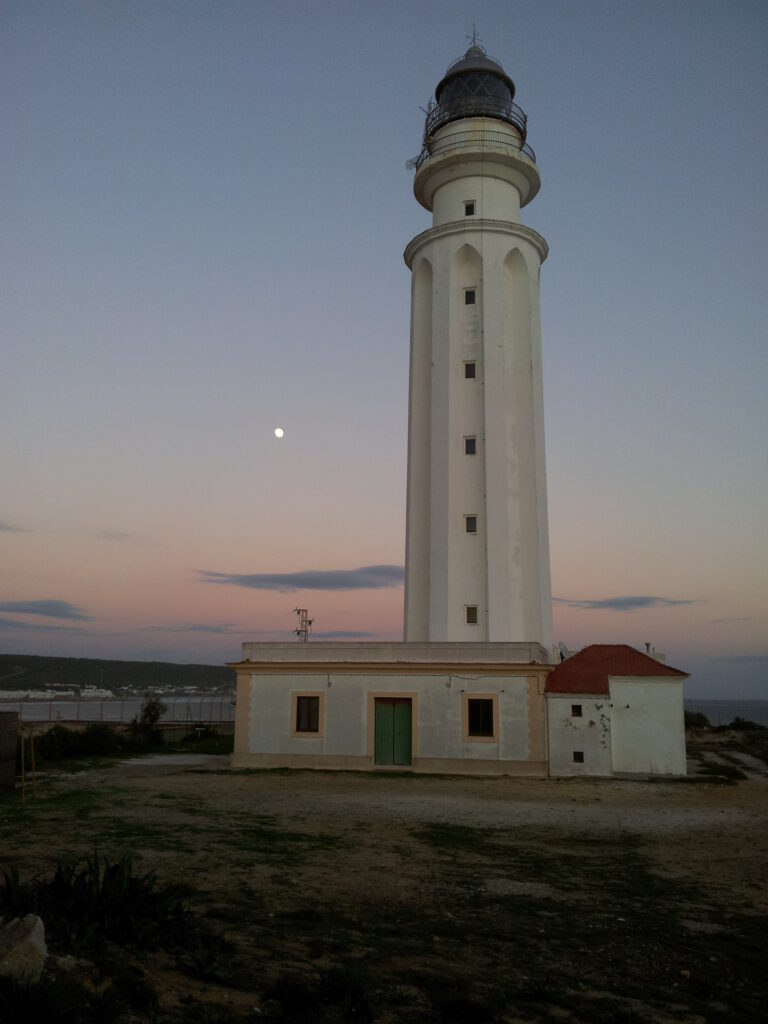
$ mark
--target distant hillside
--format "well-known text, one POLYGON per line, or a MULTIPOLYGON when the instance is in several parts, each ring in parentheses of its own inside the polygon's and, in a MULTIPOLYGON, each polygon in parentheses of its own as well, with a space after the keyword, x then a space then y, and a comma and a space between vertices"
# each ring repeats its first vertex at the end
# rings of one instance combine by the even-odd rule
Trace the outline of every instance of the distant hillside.
POLYGON ((189 665, 159 662, 143 662, 4 654, 0 654, 0 690, 45 690, 62 689, 78 691, 87 687, 107 689, 115 693, 124 689, 129 692, 195 688, 201 691, 212 692, 234 690, 236 680, 234 671, 223 666, 189 665))

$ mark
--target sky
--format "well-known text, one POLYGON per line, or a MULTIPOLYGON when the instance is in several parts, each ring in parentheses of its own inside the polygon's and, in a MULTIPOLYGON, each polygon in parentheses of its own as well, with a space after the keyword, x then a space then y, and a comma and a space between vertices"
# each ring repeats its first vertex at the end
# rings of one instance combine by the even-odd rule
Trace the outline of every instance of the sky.
POLYGON ((214 0, 5 0, 0 8, 0 303, 0 648, 2 652, 220 664, 239 659, 242 640, 292 640, 297 607, 309 608, 315 639, 402 639, 410 281, 402 250, 431 220, 414 198, 406 161, 420 151, 425 106, 449 64, 463 54, 473 31, 514 80, 542 177, 541 191, 521 217, 550 244, 541 282, 550 544, 556 639, 573 650, 594 642, 650 643, 691 676, 688 696, 768 699, 768 161, 768 7, 760 0, 429 2, 214 0))

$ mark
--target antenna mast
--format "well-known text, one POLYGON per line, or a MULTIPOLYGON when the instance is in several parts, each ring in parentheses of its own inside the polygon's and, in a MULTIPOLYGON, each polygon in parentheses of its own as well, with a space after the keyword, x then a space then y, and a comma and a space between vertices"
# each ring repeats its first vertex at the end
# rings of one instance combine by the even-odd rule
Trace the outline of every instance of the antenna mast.
POLYGON ((303 608, 293 608, 299 619, 299 627, 294 631, 301 643, 307 643, 311 634, 311 629, 314 619, 308 618, 308 610, 303 608))

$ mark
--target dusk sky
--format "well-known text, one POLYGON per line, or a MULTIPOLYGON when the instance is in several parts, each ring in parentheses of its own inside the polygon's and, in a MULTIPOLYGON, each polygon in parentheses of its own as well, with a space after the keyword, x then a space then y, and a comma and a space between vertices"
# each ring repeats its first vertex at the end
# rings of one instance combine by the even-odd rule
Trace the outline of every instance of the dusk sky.
POLYGON ((0 398, 0 651, 19 653, 216 663, 239 660, 242 640, 291 640, 296 606, 309 607, 316 638, 402 639, 410 280, 401 252, 431 220, 414 198, 406 161, 419 152, 426 104, 448 65, 466 50, 472 31, 514 79, 543 182, 521 219, 549 241, 541 288, 551 560, 556 639, 575 649, 593 642, 652 643, 672 665, 691 672, 688 696, 768 699, 768 7, 763 0, 603 2, 364 2, 141 0, 3 0, 0 16, 0 240, 2 259, 0 398))

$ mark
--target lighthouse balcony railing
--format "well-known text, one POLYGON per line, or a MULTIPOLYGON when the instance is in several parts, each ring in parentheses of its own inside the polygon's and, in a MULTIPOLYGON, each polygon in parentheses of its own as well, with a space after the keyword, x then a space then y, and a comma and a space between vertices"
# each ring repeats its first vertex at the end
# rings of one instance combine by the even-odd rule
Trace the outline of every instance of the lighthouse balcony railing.
POLYGON ((420 154, 408 164, 409 169, 417 170, 429 159, 455 150, 468 149, 514 151, 522 154, 535 163, 536 159, 534 151, 528 144, 508 133, 485 130, 480 132, 476 131, 455 132, 442 136, 440 139, 426 142, 420 154))
POLYGON ((449 122, 470 117, 490 117, 505 121, 516 128, 525 143, 527 132, 527 116, 519 106, 510 100, 487 95, 457 97, 438 103, 428 111, 425 126, 425 138, 429 137, 449 122))

